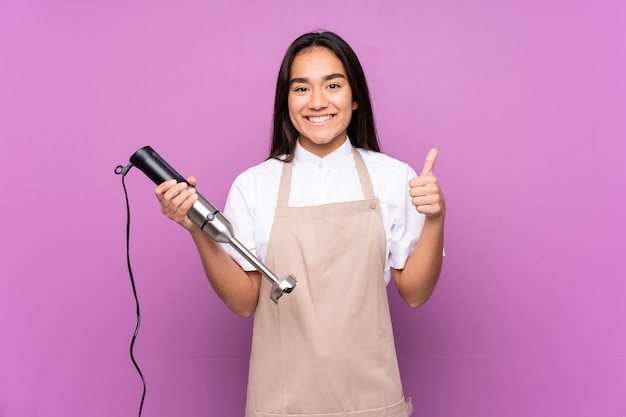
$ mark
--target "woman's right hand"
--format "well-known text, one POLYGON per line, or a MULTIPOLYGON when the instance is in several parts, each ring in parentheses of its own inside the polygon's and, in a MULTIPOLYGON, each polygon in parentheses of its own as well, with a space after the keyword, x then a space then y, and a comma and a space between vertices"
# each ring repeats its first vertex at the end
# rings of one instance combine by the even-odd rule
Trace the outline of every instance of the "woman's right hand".
POLYGON ((187 183, 183 182, 177 183, 176 180, 169 180, 162 183, 156 187, 155 192, 161 206, 161 212, 169 218, 179 224, 187 230, 192 231, 199 227, 190 220, 187 214, 189 210, 197 199, 197 195, 195 187, 197 182, 195 177, 191 176, 187 178, 187 183))

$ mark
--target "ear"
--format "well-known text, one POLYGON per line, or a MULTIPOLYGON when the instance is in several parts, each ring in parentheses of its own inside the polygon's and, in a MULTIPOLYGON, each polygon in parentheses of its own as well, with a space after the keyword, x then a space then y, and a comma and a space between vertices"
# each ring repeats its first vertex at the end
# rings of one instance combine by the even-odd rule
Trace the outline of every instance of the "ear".
POLYGON ((357 110, 358 106, 358 102, 354 101, 353 102, 352 108, 353 112, 355 110, 357 110))

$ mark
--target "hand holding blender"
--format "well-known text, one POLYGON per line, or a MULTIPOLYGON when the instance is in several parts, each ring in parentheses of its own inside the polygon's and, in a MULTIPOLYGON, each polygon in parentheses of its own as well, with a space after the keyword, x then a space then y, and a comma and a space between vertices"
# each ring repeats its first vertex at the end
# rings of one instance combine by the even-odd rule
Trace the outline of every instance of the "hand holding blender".
MULTIPOLYGON (((289 293, 294 289, 297 279, 292 275, 278 278, 257 258, 235 238, 231 224, 219 211, 200 194, 196 192, 197 199, 187 213, 190 220, 217 242, 229 244, 249 262, 266 278, 272 283, 271 299, 276 303, 283 293, 289 293)), ((169 180, 173 179, 180 183, 188 182, 166 162, 151 148, 151 147, 147 146, 135 152, 130 159, 131 164, 137 167, 142 171, 157 185, 169 180)))

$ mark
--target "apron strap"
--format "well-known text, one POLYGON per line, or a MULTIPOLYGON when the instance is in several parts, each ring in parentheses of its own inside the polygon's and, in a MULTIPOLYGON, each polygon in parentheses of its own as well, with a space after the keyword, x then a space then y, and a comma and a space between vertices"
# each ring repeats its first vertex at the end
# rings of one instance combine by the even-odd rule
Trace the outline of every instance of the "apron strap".
POLYGON ((363 193, 366 200, 371 200, 375 199, 375 195, 373 185, 368 171, 364 161, 360 153, 356 147, 352 147, 354 160, 356 167, 360 180, 363 193))
POLYGON ((277 207, 287 207, 289 198, 291 182, 292 173, 293 165, 293 161, 288 162, 283 162, 283 166, 281 178, 279 187, 279 191, 277 201, 277 207))

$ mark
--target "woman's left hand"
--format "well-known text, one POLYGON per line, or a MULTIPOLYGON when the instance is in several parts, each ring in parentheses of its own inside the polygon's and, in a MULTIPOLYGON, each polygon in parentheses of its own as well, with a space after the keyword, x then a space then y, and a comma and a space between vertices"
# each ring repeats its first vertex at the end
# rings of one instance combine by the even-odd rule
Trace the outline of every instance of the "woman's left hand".
POLYGON ((437 156, 437 149, 431 149, 427 156, 423 169, 420 175, 414 178, 409 181, 409 194, 417 211, 425 215, 427 219, 437 220, 445 218, 445 202, 444 197, 433 171, 437 156))

